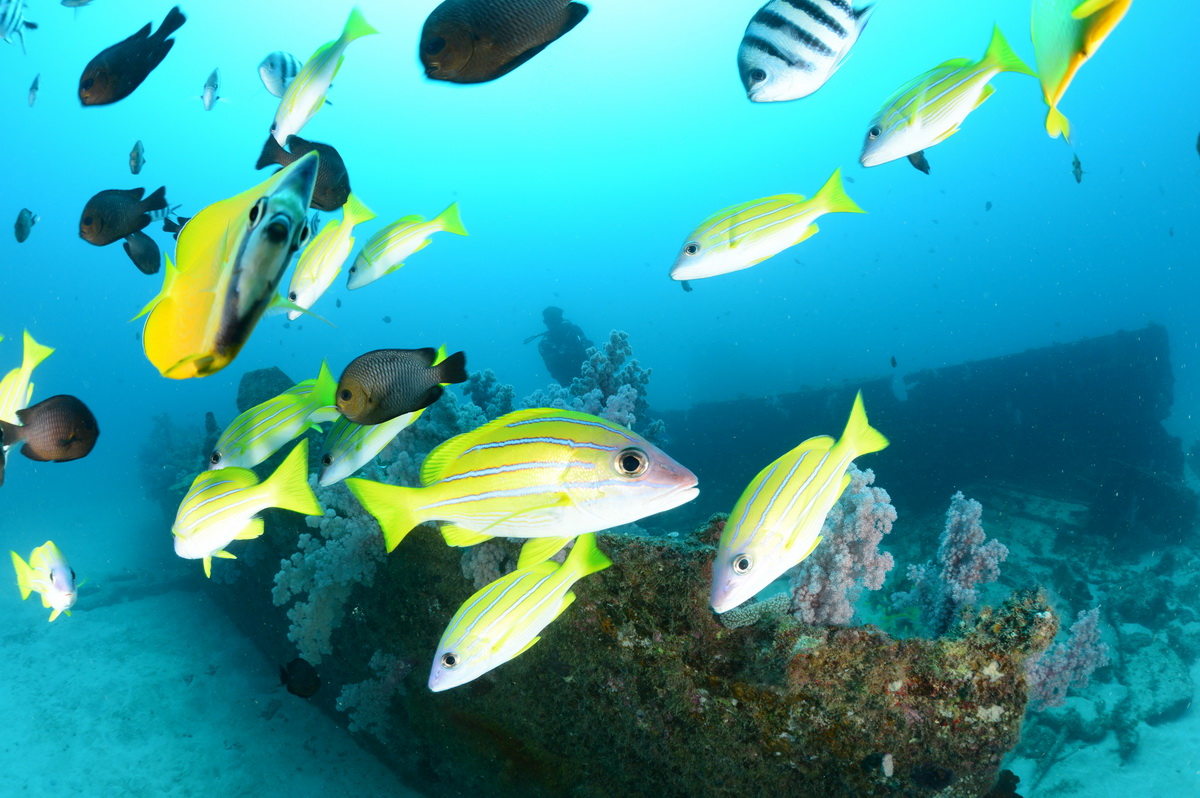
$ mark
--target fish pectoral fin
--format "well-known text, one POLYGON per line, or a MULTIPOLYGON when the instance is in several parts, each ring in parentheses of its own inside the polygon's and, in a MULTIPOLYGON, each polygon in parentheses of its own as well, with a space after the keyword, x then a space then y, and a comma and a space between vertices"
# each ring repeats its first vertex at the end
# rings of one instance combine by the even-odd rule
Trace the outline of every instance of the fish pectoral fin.
POLYGON ((403 268, 405 264, 402 262, 393 266, 386 270, 383 274, 386 275, 391 274, 403 268))
POLYGON ((945 140, 959 131, 960 127, 956 125, 943 133, 934 139, 930 146, 937 144, 945 140))
POLYGON ((514 658, 527 651, 536 643, 540 640, 540 636, 535 636, 523 647, 513 655, 513 659, 514 658))
MULTIPOLYGON (((989 98, 994 94, 995 90, 991 84, 986 84, 981 92, 979 99, 975 103, 973 110, 978 108, 989 98)), ((954 129, 957 130, 957 125, 954 129)))
POLYGON ((297 312, 311 317, 319 321, 323 322, 336 329, 336 325, 321 316, 310 311, 309 309, 302 307, 280 294, 276 294, 264 313, 264 316, 273 316, 288 312, 297 312))
POLYGON ((229 559, 237 559, 236 555, 234 555, 223 549, 213 552, 211 556, 220 558, 229 559))
POLYGON ((550 538, 531 538, 522 546, 517 565, 518 570, 530 567, 549 560, 566 545, 571 541, 573 537, 554 537, 550 538))
POLYGON ((448 524, 441 527, 441 532, 447 545, 454 547, 468 547, 490 540, 493 536, 478 532, 453 524, 448 524))
POLYGON ((527 515, 534 513, 541 513, 558 509, 564 509, 572 503, 567 493, 559 493, 554 501, 541 505, 525 508, 500 518, 486 527, 486 529, 491 529, 505 522, 527 515))
MULTIPOLYGON (((49 622, 53 622, 60 614, 62 611, 55 608, 51 613, 49 618, 49 622)), ((49 606, 48 604, 45 606, 49 606)))
POLYGON ((565 594, 562 602, 555 616, 554 616, 556 620, 575 600, 576 596, 573 591, 570 591, 565 594))
POLYGON ((812 223, 804 229, 794 243, 793 246, 802 242, 819 232, 819 228, 816 223, 812 223))
MULTIPOLYGON (((261 536, 264 532, 264 519, 255 517, 251 519, 243 530, 235 536, 234 540, 250 540, 261 536)), ((233 559, 233 556, 223 552, 218 552, 216 556, 227 556, 233 559)))

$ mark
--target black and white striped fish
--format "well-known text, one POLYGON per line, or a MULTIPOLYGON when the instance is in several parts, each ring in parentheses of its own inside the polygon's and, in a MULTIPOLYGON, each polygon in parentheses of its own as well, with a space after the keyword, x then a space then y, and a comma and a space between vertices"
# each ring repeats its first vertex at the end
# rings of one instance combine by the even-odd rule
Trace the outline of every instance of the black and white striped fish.
POLYGON ((853 8, 850 0, 770 0, 754 16, 747 27, 738 55, 739 72, 750 101, 767 102, 794 100, 810 95, 822 86, 842 64, 867 23, 874 7, 870 5, 857 9, 853 8))
POLYGON ((266 89, 274 96, 281 97, 301 69, 302 65, 292 54, 282 51, 276 51, 267 55, 259 65, 259 74, 266 89))
POLYGON ((23 34, 25 29, 36 29, 38 24, 25 20, 26 0, 0 0, 0 38, 10 44, 14 43, 14 37, 19 40, 24 54, 25 48, 23 34))

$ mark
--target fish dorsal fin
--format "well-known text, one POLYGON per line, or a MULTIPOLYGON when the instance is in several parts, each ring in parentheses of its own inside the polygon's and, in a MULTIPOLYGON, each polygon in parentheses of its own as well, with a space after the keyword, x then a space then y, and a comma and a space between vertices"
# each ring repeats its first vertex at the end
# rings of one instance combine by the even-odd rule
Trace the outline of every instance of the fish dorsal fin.
POLYGON ((518 570, 528 568, 549 560, 570 541, 572 537, 553 537, 549 538, 531 538, 522 546, 517 565, 518 570))
POLYGON ((528 408, 507 414, 471 431, 455 436, 437 447, 426 458, 421 468, 420 477, 422 485, 431 485, 446 476, 450 467, 455 461, 480 440, 486 440, 490 433, 511 423, 552 414, 567 412, 551 408, 528 408))
POLYGON ((495 73, 495 77, 500 77, 514 70, 528 61, 541 52, 551 43, 564 35, 575 27, 588 14, 588 7, 580 3, 573 2, 568 5, 566 18, 562 27, 550 40, 530 48, 514 58, 495 73))
POLYGON ((442 526, 440 530, 448 546, 456 547, 466 547, 489 541, 493 536, 478 532, 453 524, 447 524, 442 526))

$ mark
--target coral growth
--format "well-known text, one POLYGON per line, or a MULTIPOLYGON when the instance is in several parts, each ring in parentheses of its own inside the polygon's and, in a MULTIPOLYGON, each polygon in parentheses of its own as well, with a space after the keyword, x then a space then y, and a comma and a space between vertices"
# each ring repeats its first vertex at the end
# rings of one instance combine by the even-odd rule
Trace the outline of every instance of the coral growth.
POLYGON ((827 516, 822 531, 822 540, 812 554, 791 572, 790 586, 792 610, 798 620, 811 624, 849 625, 854 616, 854 604, 864 590, 879 590, 894 564, 892 555, 877 549, 884 535, 889 533, 897 516, 886 490, 873 486, 874 473, 869 469, 864 472, 852 465, 848 473, 852 480, 827 516))
POLYGON ((964 607, 974 604, 979 599, 976 587, 996 580, 999 575, 999 564, 1009 556, 1007 547, 995 540, 988 541, 981 524, 982 508, 979 502, 966 499, 960 491, 954 495, 947 513, 945 527, 941 536, 937 558, 938 571, 931 562, 908 566, 908 578, 913 584, 912 591, 896 594, 893 598, 894 607, 916 606, 920 608, 922 621, 934 635, 945 634, 964 607))
POLYGON ((361 682, 344 685, 337 699, 337 709, 348 714, 350 718, 349 731, 359 731, 371 734, 382 743, 388 743, 392 725, 390 721, 389 712, 393 698, 405 692, 404 680, 412 668, 412 664, 392 654, 377 650, 372 656, 368 664, 375 676, 361 682))
POLYGON ((472 372, 467 383, 463 388, 463 393, 469 397, 472 403, 481 409, 488 420, 492 420, 514 410, 515 391, 512 385, 500 382, 491 368, 481 372, 472 372))
POLYGON ((1098 607, 1086 612, 1081 611, 1071 628, 1067 640, 1056 645, 1037 660, 1027 666, 1026 673, 1030 694, 1030 710, 1037 711, 1051 707, 1063 706, 1069 689, 1086 687, 1093 672, 1109 663, 1108 646, 1100 640, 1098 607))

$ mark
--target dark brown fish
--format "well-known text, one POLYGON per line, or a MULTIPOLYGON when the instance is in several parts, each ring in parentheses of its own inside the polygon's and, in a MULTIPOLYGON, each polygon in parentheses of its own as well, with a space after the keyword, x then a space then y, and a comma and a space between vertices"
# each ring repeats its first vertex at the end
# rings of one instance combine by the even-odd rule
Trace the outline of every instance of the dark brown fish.
POLYGON ((577 25, 588 13, 588 6, 566 0, 444 0, 427 18, 422 32, 419 54, 428 78, 459 83, 481 83, 499 78, 526 62, 577 25))
POLYGON ((304 659, 298 657, 284 666, 280 666, 280 676, 281 684, 286 686, 288 692, 303 698, 309 698, 317 692, 321 685, 321 680, 314 666, 304 659))
POLYGON ((41 219, 27 208, 23 208, 20 212, 14 225, 15 236, 18 243, 22 243, 27 240, 33 227, 41 219))
POLYGON ((343 372, 339 380, 336 398, 337 409, 349 420, 358 424, 371 425, 385 422, 404 414, 428 407, 443 394, 442 384, 454 384, 467 381, 465 352, 457 352, 434 366, 438 351, 430 347, 416 350, 386 349, 369 352, 353 360, 343 372))
POLYGON ((162 264, 162 259, 160 251, 155 241, 143 232, 137 231, 126 237, 123 246, 124 250, 136 267, 145 274, 149 275, 157 273, 160 269, 162 264))
POLYGON ((176 217, 172 219, 166 216, 163 220, 163 224, 162 228, 164 232, 171 234, 177 241, 179 233, 182 229, 192 217, 176 217))
POLYGON ((79 459, 90 453, 99 435, 99 430, 95 417, 82 401, 71 395, 58 395, 16 412, 19 425, 0 420, 0 439, 5 447, 23 443, 22 453, 31 460, 62 462, 79 459))
POLYGON ((930 174, 930 165, 922 149, 907 156, 910 163, 918 170, 926 174, 930 174))
POLYGON ((130 95, 163 60, 176 42, 167 38, 184 24, 186 18, 177 5, 167 15, 157 32, 151 35, 152 23, 147 23, 141 30, 124 40, 105 49, 91 60, 81 75, 78 91, 81 102, 84 106, 102 105, 114 103, 130 95))
POLYGON ((80 221, 80 237, 96 246, 105 246, 143 229, 154 219, 151 212, 167 210, 168 206, 165 194, 165 187, 161 187, 143 200, 144 189, 117 190, 113 189, 102 191, 92 197, 85 206, 80 221))
POLYGON ((1082 170, 1081 163, 1077 155, 1078 154, 1073 155, 1072 172, 1078 185, 1082 180, 1082 176, 1085 172, 1082 170))
POLYGON ((322 143, 308 141, 292 134, 287 140, 289 150, 282 149, 272 135, 268 137, 255 167, 259 170, 274 163, 284 168, 309 152, 316 151, 319 156, 318 170, 310 207, 323 211, 335 211, 344 205, 351 191, 347 170, 341 156, 334 147, 322 143))

